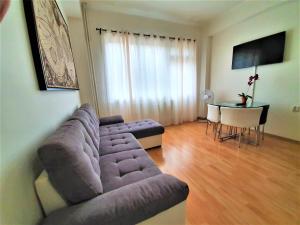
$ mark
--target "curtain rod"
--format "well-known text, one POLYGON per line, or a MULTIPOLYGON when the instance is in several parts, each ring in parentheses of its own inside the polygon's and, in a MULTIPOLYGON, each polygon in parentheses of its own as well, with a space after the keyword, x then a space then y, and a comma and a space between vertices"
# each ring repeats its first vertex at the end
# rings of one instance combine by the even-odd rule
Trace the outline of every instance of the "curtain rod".
MULTIPOLYGON (((192 39, 188 38, 180 38, 172 37, 168 37, 170 40, 174 40, 178 39, 179 40, 183 40, 192 41, 192 39)), ((150 37, 152 35, 148 34, 143 34, 139 33, 131 32, 134 35, 142 35, 146 37, 150 37)), ((96 31, 99 31, 100 36, 101 35, 101 31, 102 31, 106 32, 107 30, 108 29, 100 28, 96 28, 96 31)), ((166 36, 160 35, 153 35, 153 37, 157 38, 155 37, 163 38, 161 39, 167 38, 166 36)), ((116 33, 126 33, 124 32, 115 30, 111 30, 111 32, 116 33)), ((194 39, 193 41, 195 42, 196 40, 194 39)), ((128 32, 129 35, 131 33, 129 32, 128 32)))

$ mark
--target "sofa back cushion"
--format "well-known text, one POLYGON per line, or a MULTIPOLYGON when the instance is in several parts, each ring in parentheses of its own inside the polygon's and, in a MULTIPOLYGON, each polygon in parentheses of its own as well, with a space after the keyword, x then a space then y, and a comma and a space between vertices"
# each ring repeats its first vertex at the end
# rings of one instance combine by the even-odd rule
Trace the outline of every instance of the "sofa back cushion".
POLYGON ((61 125, 42 145, 38 150, 39 157, 41 160, 49 176, 49 179, 52 184, 62 196, 65 199, 72 204, 81 202, 82 201, 90 199, 104 192, 100 178, 99 155, 98 150, 95 146, 91 138, 83 124, 77 120, 69 120, 61 125))
POLYGON ((69 120, 77 120, 81 122, 90 136, 94 144, 95 148, 99 149, 100 140, 99 129, 99 123, 96 123, 94 120, 87 111, 81 109, 77 109, 70 118, 69 120))
POLYGON ((86 103, 87 104, 83 104, 79 109, 79 110, 83 110, 87 112, 90 116, 90 117, 93 121, 96 125, 97 123, 99 127, 99 119, 97 115, 95 110, 94 109, 91 105, 86 103))

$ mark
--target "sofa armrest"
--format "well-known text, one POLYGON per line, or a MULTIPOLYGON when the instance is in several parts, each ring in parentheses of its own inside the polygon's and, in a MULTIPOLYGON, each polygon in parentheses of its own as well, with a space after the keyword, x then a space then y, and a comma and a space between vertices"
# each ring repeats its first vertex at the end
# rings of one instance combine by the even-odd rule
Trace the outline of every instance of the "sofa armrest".
POLYGON ((118 123, 123 123, 124 121, 124 120, 121 115, 114 115, 116 116, 100 117, 99 122, 100 126, 113 124, 118 123))
POLYGON ((170 175, 160 174, 132 184, 124 186, 118 189, 108 192, 83 203, 58 210, 52 213, 42 221, 42 225, 99 225, 103 224, 107 225, 124 224, 136 224, 165 210, 183 201, 187 198, 189 191, 187 184, 170 175))

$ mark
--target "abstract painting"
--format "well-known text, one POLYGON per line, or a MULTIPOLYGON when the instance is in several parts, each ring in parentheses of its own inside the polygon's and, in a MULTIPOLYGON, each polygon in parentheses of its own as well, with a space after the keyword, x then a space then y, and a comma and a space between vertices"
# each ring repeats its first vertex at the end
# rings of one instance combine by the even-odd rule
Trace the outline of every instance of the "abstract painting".
POLYGON ((23 1, 29 36, 32 50, 33 58, 36 70, 39 86, 41 90, 64 89, 79 89, 71 46, 68 29, 67 25, 61 12, 55 0, 25 0, 23 1))

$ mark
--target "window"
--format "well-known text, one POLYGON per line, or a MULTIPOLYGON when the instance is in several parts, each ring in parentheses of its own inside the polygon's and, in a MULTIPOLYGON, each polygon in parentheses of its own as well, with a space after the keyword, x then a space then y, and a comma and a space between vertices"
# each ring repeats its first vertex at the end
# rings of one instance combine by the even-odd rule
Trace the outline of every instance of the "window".
POLYGON ((196 115, 196 85, 197 81, 196 64, 196 43, 192 41, 182 40, 173 40, 116 33, 105 32, 107 33, 101 34, 102 58, 104 69, 100 75, 103 82, 100 98, 105 98, 103 107, 107 108, 106 114, 127 112, 132 115, 136 115, 134 119, 149 117, 155 117, 150 112, 156 112, 156 116, 162 123, 161 118, 165 114, 184 120, 193 120, 196 115))

